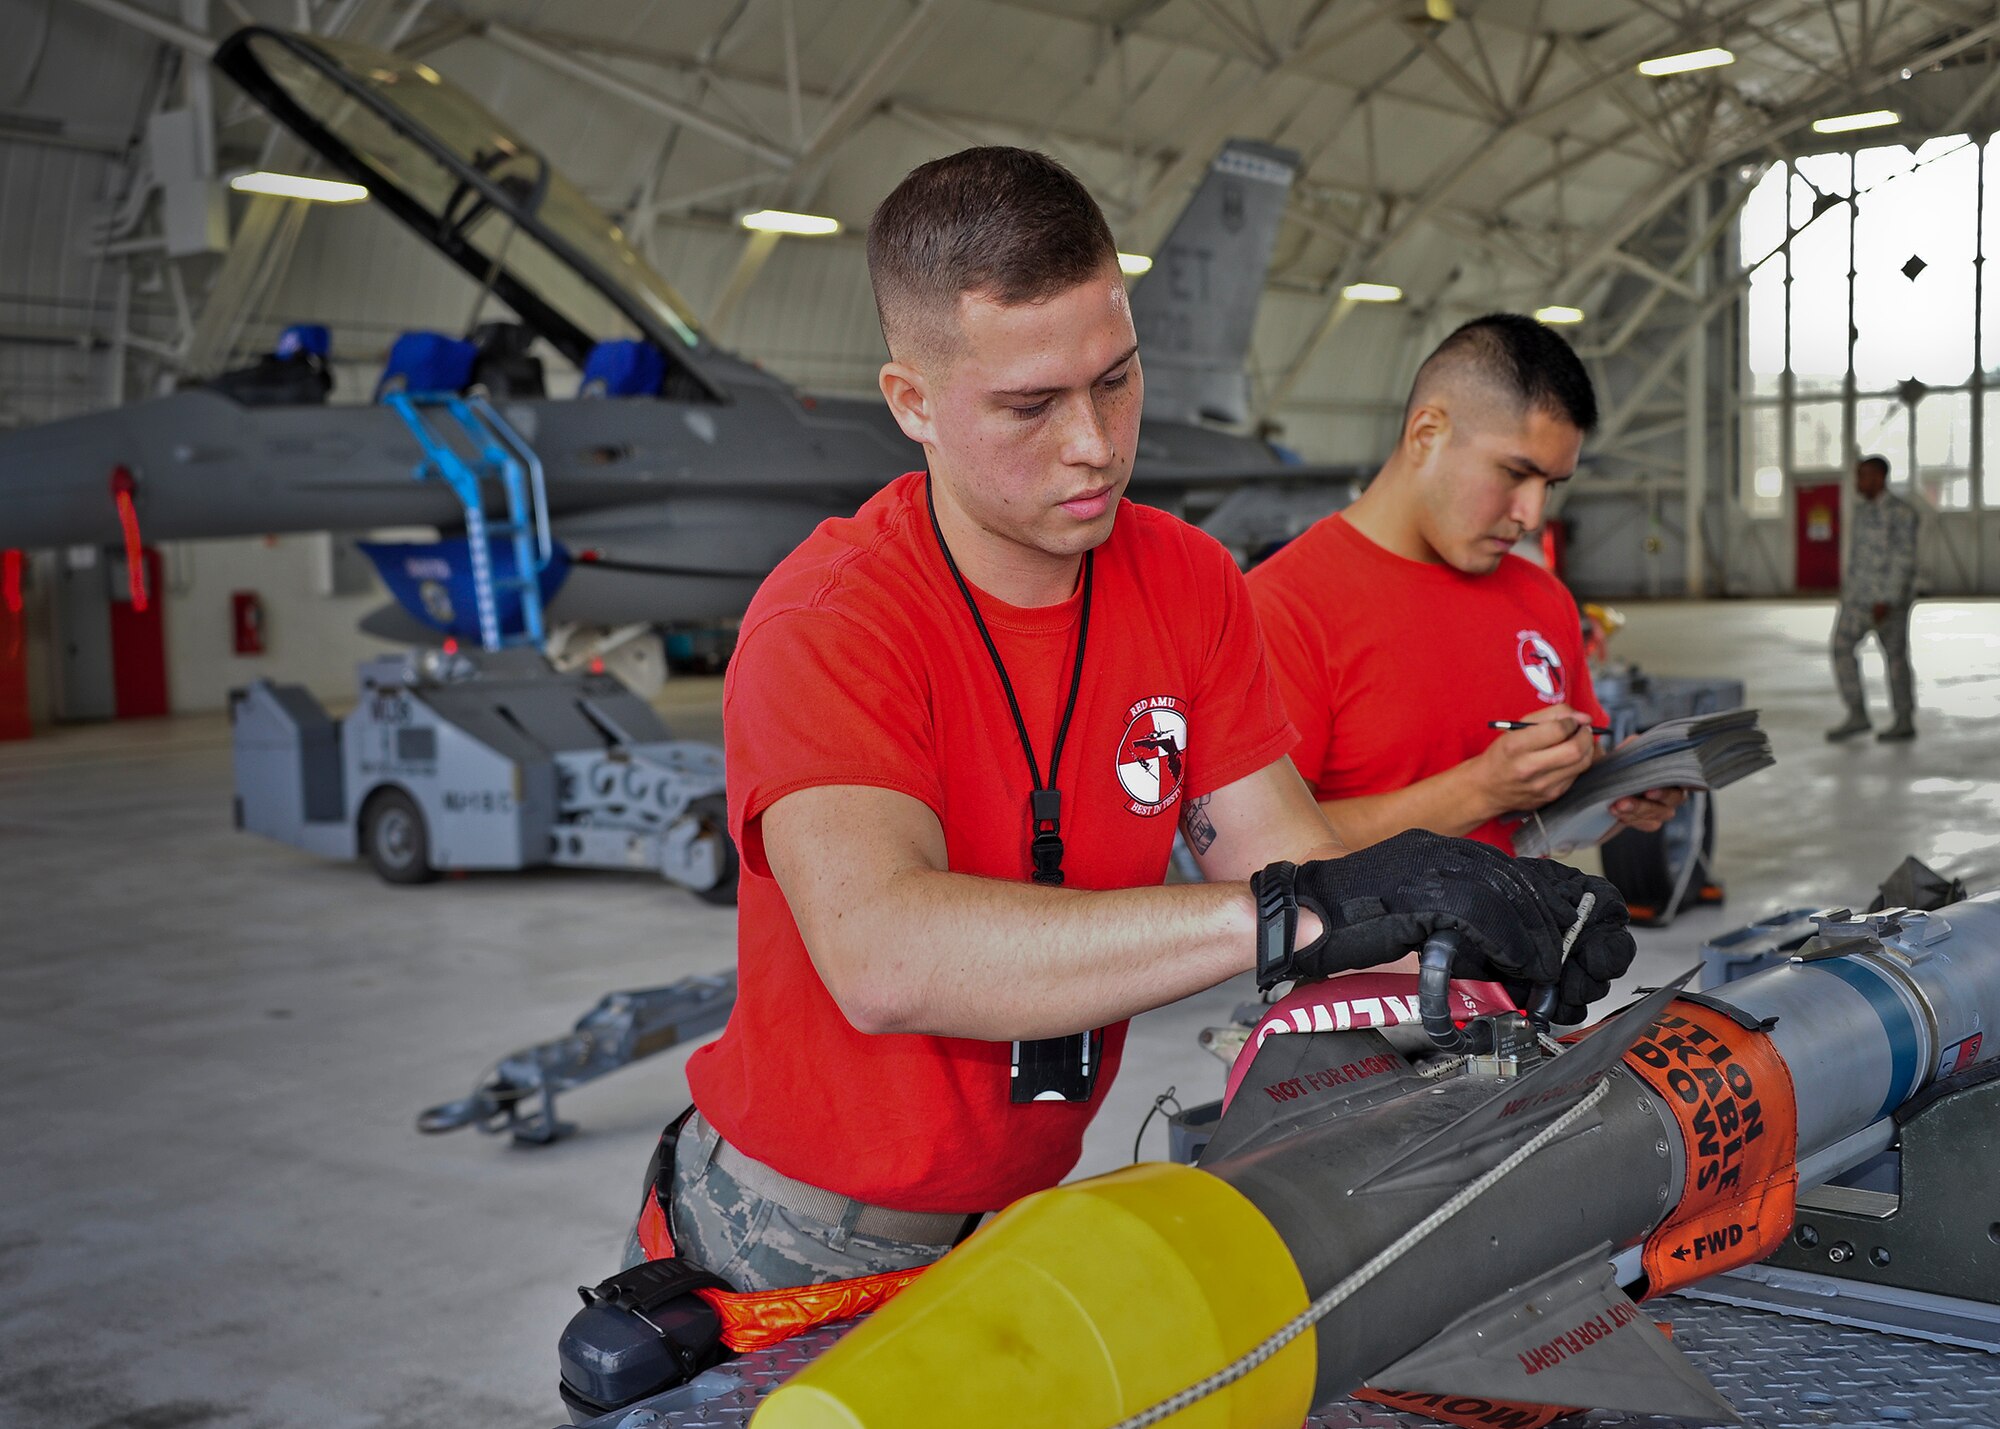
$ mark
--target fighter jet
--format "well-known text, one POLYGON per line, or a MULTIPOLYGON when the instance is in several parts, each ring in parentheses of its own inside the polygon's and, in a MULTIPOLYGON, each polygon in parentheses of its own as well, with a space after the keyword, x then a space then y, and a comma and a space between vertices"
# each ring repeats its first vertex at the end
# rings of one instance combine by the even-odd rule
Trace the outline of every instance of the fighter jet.
MULTIPOLYGON (((475 351, 443 334, 437 343, 473 365, 446 378, 423 366, 423 336, 384 388, 486 386, 499 419, 539 461, 545 486, 548 624, 601 628, 724 618, 741 612, 762 577, 822 519, 850 512, 888 479, 923 462, 879 400, 810 396, 715 344, 677 292, 538 149, 427 64, 320 37, 249 27, 222 43, 213 63, 271 115, 520 320, 484 333, 475 351), (603 395, 548 396, 526 349, 538 338, 577 366, 603 395)), ((467 506, 442 483, 412 479, 425 455, 419 436, 391 404, 326 405, 324 383, 262 382, 254 370, 197 388, 0 437, 0 545, 26 548, 396 526, 437 528, 440 544, 371 551, 403 612, 365 623, 378 633, 477 633, 470 611, 444 593, 467 564, 467 506)), ((1173 507, 1191 490, 1262 481, 1347 483, 1353 472, 1285 465, 1268 445, 1223 429, 1250 416, 1244 358, 1297 155, 1239 139, 1222 149, 1132 300, 1148 375, 1147 412, 1133 479, 1135 498, 1173 507)))

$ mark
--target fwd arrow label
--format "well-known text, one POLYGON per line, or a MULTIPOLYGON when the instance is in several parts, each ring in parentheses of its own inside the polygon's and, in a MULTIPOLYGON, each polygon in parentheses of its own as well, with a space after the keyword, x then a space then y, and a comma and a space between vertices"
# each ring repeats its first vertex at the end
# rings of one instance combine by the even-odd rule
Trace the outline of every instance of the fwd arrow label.
POLYGON ((1742 1245, 1745 1237, 1745 1229, 1740 1223, 1731 1223, 1698 1234, 1669 1253, 1674 1260, 1685 1262, 1691 1256, 1696 1263, 1719 1256, 1742 1245))

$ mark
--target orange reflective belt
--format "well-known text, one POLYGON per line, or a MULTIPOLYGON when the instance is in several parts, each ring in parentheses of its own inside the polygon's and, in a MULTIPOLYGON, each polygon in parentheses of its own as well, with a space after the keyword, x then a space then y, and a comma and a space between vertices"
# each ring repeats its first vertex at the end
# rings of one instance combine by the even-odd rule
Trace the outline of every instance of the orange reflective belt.
MULTIPOLYGON (((721 1321, 723 1342, 734 1352, 741 1353, 774 1345, 818 1325, 863 1314, 880 1307, 923 1272, 924 1266, 813 1285, 747 1292, 732 1292, 706 1288, 693 1291, 713 1307, 721 1321)), ((676 1252, 672 1234, 657 1195, 647 1195, 637 1226, 637 1237, 649 1260, 673 1258, 676 1252)))
POLYGON ((1746 1029, 1725 1013, 1693 1002, 1675 1001, 1625 1055, 1625 1064, 1654 1091, 1679 1124, 1686 1152, 1685 1180, 1678 1206, 1647 1240, 1642 1255, 1649 1298, 1765 1257, 1783 1243, 1795 1218, 1797 1121, 1795 1092, 1789 1071, 1765 1032, 1746 1029))

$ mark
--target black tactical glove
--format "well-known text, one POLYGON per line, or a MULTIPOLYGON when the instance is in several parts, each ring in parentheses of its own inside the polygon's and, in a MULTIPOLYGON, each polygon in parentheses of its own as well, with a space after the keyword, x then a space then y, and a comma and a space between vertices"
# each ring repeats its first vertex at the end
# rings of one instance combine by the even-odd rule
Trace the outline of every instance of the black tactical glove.
POLYGON ((1312 978, 1392 962, 1419 948, 1434 932, 1455 931, 1460 947, 1453 975, 1512 983, 1518 996, 1539 985, 1559 988, 1554 1021, 1581 1022, 1590 1002, 1607 994, 1609 981, 1625 972, 1635 953, 1625 905, 1610 883, 1549 859, 1512 858, 1489 845, 1414 829, 1341 859, 1269 866, 1251 879, 1259 910, 1258 981, 1262 989, 1287 979, 1312 978), (1322 919, 1326 932, 1309 944, 1293 948, 1298 906, 1309 908, 1322 919))

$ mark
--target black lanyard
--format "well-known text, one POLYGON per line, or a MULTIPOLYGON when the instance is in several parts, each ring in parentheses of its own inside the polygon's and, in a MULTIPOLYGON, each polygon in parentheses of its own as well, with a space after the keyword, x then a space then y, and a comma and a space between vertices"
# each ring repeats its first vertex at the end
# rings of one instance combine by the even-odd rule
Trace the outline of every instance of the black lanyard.
MULTIPOLYGON (((1082 607, 1069 695, 1051 749, 1048 777, 1045 783, 1021 710, 1002 658, 967 583, 957 565, 938 521, 931 479, 926 475, 926 501, 933 532, 941 553, 983 641, 1005 695, 1031 779, 1029 827, 1033 883, 1044 885, 1062 885, 1061 793, 1056 785, 1061 757, 1080 692, 1093 596, 1094 551, 1085 552, 1082 576, 1082 607)), ((1009 1098, 1014 1102, 1089 1100, 1101 1056, 1101 1032, 1094 1030, 1079 1035, 1013 1044, 1009 1098)))
POLYGON ((1005 695, 1032 781, 1029 812, 1030 851, 1034 866, 1032 882, 1059 886, 1065 881, 1062 869, 1063 847, 1060 835, 1061 794, 1055 786, 1061 757, 1080 691, 1092 603, 1094 551, 1085 552, 1082 579, 1082 609, 1070 690, 1051 750, 1048 779, 1045 786, 1021 710, 1003 661, 969 587, 955 561, 939 525, 927 475, 926 494, 932 528, 941 553, 982 638, 1005 695))

